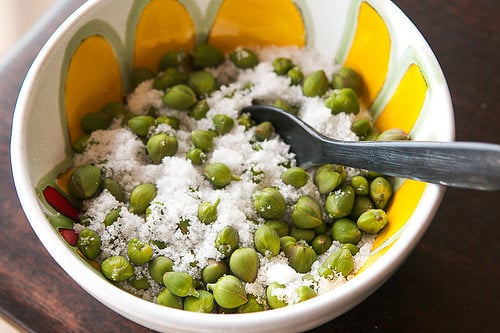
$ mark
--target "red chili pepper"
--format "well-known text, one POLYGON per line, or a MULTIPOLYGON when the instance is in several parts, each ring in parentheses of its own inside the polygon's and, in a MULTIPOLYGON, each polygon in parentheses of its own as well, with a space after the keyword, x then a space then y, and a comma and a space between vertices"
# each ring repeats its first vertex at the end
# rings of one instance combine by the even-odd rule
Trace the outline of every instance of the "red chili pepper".
POLYGON ((76 246, 78 242, 78 234, 72 229, 60 228, 58 231, 67 242, 72 246, 76 246))
POLYGON ((51 186, 46 186, 43 191, 43 195, 45 199, 55 210, 71 219, 75 221, 79 221, 79 210, 55 188, 51 186))

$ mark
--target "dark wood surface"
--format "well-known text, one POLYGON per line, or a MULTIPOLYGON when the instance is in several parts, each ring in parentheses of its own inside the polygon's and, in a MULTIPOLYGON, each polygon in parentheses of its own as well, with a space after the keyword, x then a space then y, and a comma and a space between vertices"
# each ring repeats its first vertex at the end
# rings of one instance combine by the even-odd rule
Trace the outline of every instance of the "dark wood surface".
MULTIPOLYGON (((500 332, 500 241, 500 193, 453 189, 446 190, 442 204, 425 236, 400 269, 379 289, 358 306, 340 317, 311 331, 323 332, 500 332)), ((73 282, 51 258, 33 233, 18 203, 12 180, 9 155, 11 121, 18 91, 28 68, 39 49, 60 21, 82 1, 71 0, 57 9, 0 67, 0 311, 26 331, 35 332, 146 332, 150 331, 116 314, 95 300, 73 282)), ((457 140, 500 143, 500 77, 499 54, 500 46, 499 1, 447 0, 400 0, 396 2, 425 36, 438 58, 450 88, 455 110, 457 140)))

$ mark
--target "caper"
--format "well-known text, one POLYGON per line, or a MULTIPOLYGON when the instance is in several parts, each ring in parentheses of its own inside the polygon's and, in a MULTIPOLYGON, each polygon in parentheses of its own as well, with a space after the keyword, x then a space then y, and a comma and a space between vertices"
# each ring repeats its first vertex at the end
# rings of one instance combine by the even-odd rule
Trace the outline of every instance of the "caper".
POLYGON ((295 66, 288 70, 287 75, 290 79, 291 86, 292 85, 297 85, 303 82, 304 76, 303 72, 301 71, 299 67, 295 66))
POLYGON ((368 209, 359 216, 357 220, 357 225, 361 230, 370 234, 376 234, 385 227, 388 221, 387 215, 385 211, 381 209, 368 209))
POLYGON ((277 282, 271 282, 266 289, 266 295, 267 301, 271 309, 274 309, 283 307, 287 306, 287 302, 285 297, 284 290, 286 286, 277 282))
POLYGON ((205 99, 197 101, 189 110, 188 114, 192 117, 197 120, 199 120, 205 117, 207 112, 208 112, 209 108, 208 102, 205 99))
POLYGON ((158 164, 162 161, 164 157, 176 155, 175 154, 178 148, 178 142, 176 137, 165 133, 160 133, 152 136, 148 139, 146 146, 147 152, 153 163, 158 164))
POLYGON ((101 110, 101 112, 109 114, 113 117, 116 117, 122 115, 126 112, 125 106, 122 103, 114 101, 111 101, 103 106, 101 110))
POLYGON ((409 140, 409 137, 407 133, 401 129, 397 128, 392 128, 384 131, 377 136, 376 141, 388 141, 405 140, 409 140))
POLYGON ((99 168, 93 165, 89 164, 85 165, 76 166, 71 175, 69 182, 69 190, 72 195, 79 199, 85 199, 89 198, 93 196, 97 193, 100 188, 102 182, 101 177, 102 172, 99 168))
POLYGON ((295 245, 297 241, 295 237, 291 236, 284 236, 280 237, 280 246, 283 251, 284 252, 288 250, 295 245))
POLYGON ((254 206, 257 211, 263 218, 270 219, 280 219, 284 215, 286 208, 286 203, 284 198, 282 194, 275 188, 271 187, 267 187, 258 192, 254 196, 254 206))
POLYGON ((163 256, 159 256, 150 261, 148 266, 150 274, 153 279, 153 280, 162 285, 163 285, 163 275, 167 272, 172 271, 173 267, 173 262, 170 258, 163 256))
POLYGON ((299 167, 292 167, 283 172, 280 177, 282 181, 286 184, 291 185, 296 188, 300 188, 306 184, 309 178, 308 174, 303 168, 299 167))
POLYGON ((255 126, 254 131, 254 136, 257 141, 264 141, 270 139, 273 133, 274 129, 273 124, 269 121, 265 121, 255 126))
POLYGON ((331 235, 333 239, 341 243, 348 243, 357 244, 361 238, 361 232, 359 228, 354 221, 347 218, 342 218, 335 221, 334 222, 331 228, 331 235))
POLYGON ((204 267, 202 271, 202 281, 206 284, 213 283, 217 282, 217 280, 228 272, 228 268, 225 262, 223 261, 217 261, 209 258, 207 266, 204 267))
POLYGON ((170 67, 182 67, 187 62, 188 56, 184 50, 172 50, 174 51, 169 51, 164 54, 160 59, 159 64, 159 71, 163 71, 170 67))
POLYGON ((254 236, 254 240, 255 248, 263 255, 267 257, 272 257, 277 255, 280 251, 280 237, 278 233, 271 227, 267 225, 261 225, 256 229, 254 236))
POLYGON ((264 311, 265 309, 264 305, 259 302, 254 295, 250 294, 247 295, 248 301, 244 304, 242 305, 237 308, 237 313, 248 313, 264 311))
POLYGON ((127 253, 130 260, 133 264, 137 265, 141 265, 145 264, 149 262, 153 254, 153 249, 149 244, 142 241, 137 238, 133 238, 128 241, 127 253))
POLYGON ((246 131, 247 130, 250 129, 254 124, 254 122, 250 115, 248 113, 244 113, 240 115, 237 120, 239 125, 244 127, 246 131))
POLYGON ((350 129, 353 132, 359 137, 363 139, 367 137, 372 128, 372 125, 370 119, 366 118, 360 118, 362 119, 355 120, 352 124, 350 129))
POLYGON ((146 137, 148 134, 151 127, 155 125, 155 121, 154 117, 147 115, 141 115, 139 116, 135 116, 129 119, 127 123, 132 132, 141 137, 146 137))
POLYGON ((293 225, 290 229, 290 236, 291 236, 298 240, 302 240, 308 243, 310 243, 314 238, 316 234, 314 230, 315 229, 309 229, 299 228, 293 225))
POLYGON ((121 202, 125 201, 125 194, 124 194, 122 189, 118 183, 113 179, 108 177, 105 177, 102 182, 103 188, 109 191, 115 198, 116 199, 121 202))
POLYGON ((195 287, 195 282, 193 278, 188 274, 184 272, 171 271, 167 272, 163 275, 163 282, 170 292, 175 295, 180 297, 193 296, 197 297, 199 294, 195 287))
POLYGON ((155 78, 153 82, 152 87, 157 90, 162 90, 164 91, 173 86, 179 84, 186 82, 186 75, 178 69, 173 67, 169 67, 164 70, 164 72, 159 75, 155 78))
POLYGON ((316 297, 317 295, 316 291, 310 287, 305 285, 301 285, 295 289, 295 291, 299 299, 299 303, 300 302, 316 297))
POLYGON ((168 290, 170 289, 164 288, 158 295, 156 300, 157 304, 173 308, 180 309, 182 310, 184 308, 183 304, 184 300, 183 298, 175 295, 168 290))
POLYGON ((332 240, 331 237, 325 234, 322 234, 315 236, 313 240, 311 242, 311 247, 313 248, 317 255, 320 255, 324 253, 330 248, 332 244, 332 240))
POLYGON ((376 208, 385 209, 393 193, 391 185, 387 179, 383 177, 375 177, 370 184, 370 196, 376 208))
POLYGON ((188 86, 184 84, 177 84, 168 89, 162 98, 163 104, 171 108, 178 110, 186 110, 195 105, 197 101, 197 97, 194 91, 188 86))
POLYGON ((293 63, 291 59, 283 57, 278 57, 273 60, 272 63, 274 70, 275 73, 279 75, 284 75, 293 67, 293 63))
POLYGON ((99 254, 101 250, 100 248, 101 244, 101 237, 96 231, 86 228, 79 233, 77 245, 79 250, 84 254, 86 258, 91 259, 95 259, 99 254))
POLYGON ((358 95, 362 93, 362 82, 361 78, 356 71, 355 72, 352 68, 344 67, 339 70, 339 72, 334 74, 332 78, 331 87, 334 89, 350 88, 354 90, 358 95))
POLYGON ((368 195, 369 193, 369 184, 368 180, 364 177, 360 175, 356 175, 351 178, 351 185, 356 195, 368 195))
POLYGON ((191 132, 191 140, 193 144, 195 147, 200 149, 204 152, 207 153, 213 150, 214 146, 213 140, 214 136, 213 133, 207 130, 196 129, 191 132))
POLYGON ((165 116, 160 116, 156 118, 156 122, 159 124, 165 124, 169 125, 172 129, 178 130, 180 125, 180 122, 178 118, 176 117, 164 115, 165 116))
POLYGON ((364 212, 369 209, 371 209, 375 207, 369 196, 357 195, 355 198, 352 210, 351 211, 350 217, 354 219, 355 220, 364 212))
POLYGON ((217 236, 215 241, 215 245, 216 249, 220 252, 226 257, 230 256, 238 246, 239 242, 239 236, 237 231, 234 227, 230 226, 226 226, 220 231, 217 236))
POLYGON ((283 99, 279 98, 273 101, 271 105, 275 107, 279 108, 287 112, 292 114, 297 115, 298 111, 299 111, 298 107, 293 106, 287 101, 283 99))
POLYGON ((215 78, 213 74, 207 71, 201 70, 202 71, 197 71, 190 74, 188 78, 188 84, 199 97, 205 97, 217 89, 217 83, 215 78))
POLYGON ((202 202, 198 207, 198 218, 201 222, 205 224, 209 224, 213 222, 217 219, 217 208, 220 202, 220 199, 217 199, 215 203, 210 202, 206 201, 207 202, 202 202))
POLYGON ((345 243, 340 247, 343 249, 348 249, 351 253, 353 256, 359 252, 359 248, 355 245, 351 243, 345 243))
POLYGON ((90 139, 90 135, 88 134, 84 134, 71 143, 71 146, 74 152, 77 153, 83 153, 85 150, 88 144, 90 139))
POLYGON ((229 56, 230 61, 237 67, 243 69, 252 68, 256 66, 259 62, 259 60, 256 54, 252 51, 246 48, 238 48, 238 49, 230 53, 229 56))
POLYGON ((117 207, 116 207, 112 209, 107 213, 103 222, 105 226, 109 226, 115 222, 118 219, 120 215, 121 208, 117 207))
POLYGON ((136 88, 139 84, 143 82, 154 78, 155 77, 155 73, 148 69, 143 67, 137 67, 132 70, 131 77, 131 82, 132 88, 136 88))
POLYGON ((332 114, 338 114, 342 112, 349 114, 358 114, 360 109, 358 97, 355 91, 350 88, 343 88, 341 89, 334 89, 329 96, 325 99, 325 105, 330 109, 332 114))
POLYGON ((317 227, 323 223, 322 212, 321 208, 318 202, 312 197, 308 195, 302 195, 299 199, 295 205, 291 217, 292 221, 296 227, 306 229, 311 229, 317 227))
POLYGON ((128 281, 134 288, 139 289, 145 290, 150 288, 150 285, 147 278, 146 277, 138 278, 134 278, 136 277, 132 278, 128 281))
POLYGON ((343 167, 331 164, 323 164, 317 168, 314 177, 314 182, 318 189, 321 194, 327 194, 331 192, 339 186, 343 182, 345 175, 345 171, 343 167))
POLYGON ((113 120, 113 116, 107 113, 99 112, 91 112, 82 116, 81 121, 81 125, 82 129, 85 133, 89 134, 97 130, 103 130, 108 128, 113 120))
POLYGON ((156 197, 157 192, 156 185, 149 183, 145 183, 137 186, 133 189, 130 195, 129 204, 129 212, 136 214, 143 214, 146 210, 152 200, 156 197))
POLYGON ((205 166, 204 171, 204 176, 214 187, 219 188, 223 188, 228 185, 231 181, 241 179, 237 176, 233 175, 230 169, 225 164, 217 162, 213 162, 205 166))
POLYGON ((327 268, 332 269, 337 272, 341 274, 345 277, 349 275, 352 271, 354 267, 354 261, 352 253, 349 249, 344 249, 340 248, 331 253, 326 259, 321 266, 327 268))
POLYGON ((204 152, 200 148, 192 147, 186 153, 186 158, 190 160, 194 165, 200 165, 204 163, 206 161, 207 157, 206 153, 204 152))
POLYGON ((296 244, 292 246, 288 246, 284 251, 285 255, 288 259, 289 265, 293 268, 299 273, 306 273, 310 271, 312 264, 316 261, 317 257, 316 252, 305 242, 299 240, 296 244))
POLYGON ((239 248, 235 250, 231 255, 229 259, 229 266, 231 271, 235 276, 244 281, 250 283, 254 282, 257 276, 259 265, 259 259, 257 253, 254 248, 249 247, 244 248, 239 248))
POLYGON ((101 270, 104 276, 108 279, 114 282, 120 282, 125 281, 129 279, 134 276, 134 270, 132 266, 128 260, 124 257, 119 255, 109 257, 102 262, 101 266, 101 270))
POLYGON ((327 92, 328 88, 328 78, 323 70, 318 70, 308 75, 304 78, 302 86, 303 92, 305 96, 310 97, 323 96, 327 92))
POLYGON ((192 296, 187 296, 184 300, 184 310, 193 312, 208 313, 212 312, 215 304, 214 300, 214 296, 209 291, 203 290, 198 290, 198 297, 192 296))
POLYGON ((231 131, 231 130, 234 126, 234 122, 233 118, 229 117, 228 115, 222 114, 218 114, 214 116, 212 120, 214 125, 215 131, 220 135, 226 134, 227 133, 231 131))
POLYGON ((224 308, 230 309, 234 309, 244 304, 248 301, 247 295, 244 287, 241 281, 236 277, 232 275, 224 275, 215 283, 207 285, 207 288, 212 291, 215 300, 218 305, 224 308))
POLYGON ((330 217, 335 218, 339 218, 347 216, 351 213, 354 204, 355 196, 355 192, 351 185, 346 185, 330 193, 326 199, 325 208, 330 217))
POLYGON ((199 69, 207 67, 215 67, 221 64, 225 59, 224 54, 217 48, 211 45, 205 44, 196 46, 192 53, 192 64, 195 69, 199 69))
POLYGON ((265 225, 270 227, 274 229, 280 237, 289 235, 289 227, 288 223, 282 220, 270 219, 265 221, 265 225))

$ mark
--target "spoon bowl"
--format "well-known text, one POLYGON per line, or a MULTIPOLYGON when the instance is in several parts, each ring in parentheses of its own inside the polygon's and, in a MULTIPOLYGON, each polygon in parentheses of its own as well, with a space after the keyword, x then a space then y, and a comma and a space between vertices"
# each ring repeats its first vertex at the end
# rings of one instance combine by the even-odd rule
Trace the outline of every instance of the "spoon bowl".
POLYGON ((319 164, 327 163, 340 164, 351 167, 365 169, 387 175, 456 187, 483 190, 500 190, 500 145, 487 143, 471 142, 440 142, 418 141, 342 141, 329 138, 321 134, 299 118, 279 108, 267 105, 254 105, 241 110, 245 113, 249 113, 254 120, 258 122, 270 121, 278 134, 291 148, 299 165, 306 168, 319 164))

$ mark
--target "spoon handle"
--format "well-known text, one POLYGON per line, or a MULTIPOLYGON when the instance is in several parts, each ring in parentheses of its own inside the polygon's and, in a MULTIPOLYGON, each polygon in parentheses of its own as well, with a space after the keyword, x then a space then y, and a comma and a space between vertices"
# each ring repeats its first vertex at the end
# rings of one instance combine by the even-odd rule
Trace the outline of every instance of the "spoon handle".
POLYGON ((389 175, 445 185, 464 188, 486 190, 500 190, 500 145, 486 143, 466 142, 435 142, 401 141, 379 142, 375 141, 355 142, 339 142, 323 138, 323 163, 331 163, 336 160, 341 161, 345 165, 357 168, 361 168, 389 175))

